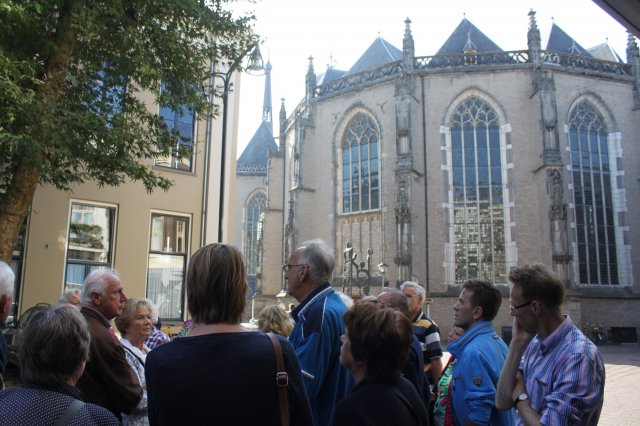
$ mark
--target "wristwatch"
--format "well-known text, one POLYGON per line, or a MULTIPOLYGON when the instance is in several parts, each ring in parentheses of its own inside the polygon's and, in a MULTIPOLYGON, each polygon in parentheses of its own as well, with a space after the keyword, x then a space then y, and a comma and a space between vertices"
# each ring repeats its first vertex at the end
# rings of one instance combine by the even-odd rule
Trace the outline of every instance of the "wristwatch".
POLYGON ((514 407, 517 407, 517 404, 522 401, 528 400, 529 399, 529 395, 526 393, 521 393, 514 399, 513 404, 514 402, 514 407))

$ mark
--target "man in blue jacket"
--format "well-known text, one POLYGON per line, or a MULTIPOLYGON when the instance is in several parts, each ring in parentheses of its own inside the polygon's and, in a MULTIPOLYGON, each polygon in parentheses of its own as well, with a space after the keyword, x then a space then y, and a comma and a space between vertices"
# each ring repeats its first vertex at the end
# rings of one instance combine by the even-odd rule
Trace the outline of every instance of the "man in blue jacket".
POLYGON ((454 421, 456 425, 512 425, 514 420, 513 410, 499 411, 495 406, 496 389, 500 373, 508 352, 506 344, 494 330, 492 322, 498 312, 502 298, 499 290, 491 283, 478 279, 472 279, 465 283, 457 302, 453 307, 454 315, 454 325, 465 329, 464 335, 448 346, 448 351, 458 359, 453 371, 451 396, 454 421))
POLYGON ((296 323, 289 339, 296 351, 302 370, 306 390, 311 407, 315 426, 325 426, 329 424, 335 407, 353 388, 354 383, 348 370, 343 367, 339 361, 341 343, 340 338, 344 333, 343 316, 347 308, 338 295, 332 288, 329 282, 335 262, 332 250, 322 240, 312 240, 304 243, 292 253, 287 264, 282 266, 288 285, 288 292, 300 303, 291 313, 296 323))

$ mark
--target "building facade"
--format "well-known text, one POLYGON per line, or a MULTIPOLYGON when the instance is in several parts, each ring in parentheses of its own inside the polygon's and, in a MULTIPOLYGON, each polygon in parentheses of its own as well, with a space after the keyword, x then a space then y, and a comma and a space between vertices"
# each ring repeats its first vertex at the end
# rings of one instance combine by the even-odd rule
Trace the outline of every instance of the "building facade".
MULTIPOLYGON (((265 157, 266 184, 253 185, 238 172, 238 187, 245 187, 237 205, 247 211, 249 195, 258 190, 266 194, 257 259, 259 271, 257 299, 263 306, 286 293, 281 267, 293 249, 307 239, 322 238, 338 252, 334 284, 340 289, 354 254, 345 252, 348 242, 361 267, 371 249, 371 294, 376 294, 383 280, 393 286, 410 279, 424 285, 432 301, 427 308, 442 328, 452 324, 452 307, 465 280, 478 276, 496 283, 504 293, 503 306, 496 321, 506 334, 512 322, 508 310, 508 271, 515 265, 539 261, 552 267, 564 280, 568 294, 564 309, 578 325, 601 324, 635 334, 639 326, 640 288, 637 279, 640 257, 634 247, 640 239, 640 197, 637 172, 640 160, 637 136, 640 131, 640 60, 635 38, 630 36, 625 63, 606 45, 586 50, 554 23, 545 49, 532 11, 524 50, 504 51, 465 18, 434 56, 417 56, 408 18, 401 50, 379 37, 348 72, 330 68, 317 76, 310 59, 306 80, 305 97, 292 113, 280 110, 278 150, 265 157), (389 265, 384 273, 378 272, 377 264, 389 265)), ((357 297, 361 287, 344 288, 357 297)))
MULTIPOLYGON (((191 154, 183 158, 164 158, 151 160, 154 171, 174 181, 171 190, 147 193, 142 183, 128 182, 116 187, 101 187, 91 182, 75 185, 65 193, 45 184, 38 187, 12 262, 17 277, 14 295, 14 319, 36 303, 56 304, 63 290, 80 288, 85 277, 91 270, 102 267, 115 268, 121 276, 128 297, 149 297, 158 307, 162 321, 181 323, 187 316, 185 300, 185 272, 191 254, 205 244, 219 241, 219 229, 223 229, 223 238, 230 238, 234 224, 232 198, 235 188, 235 159, 238 123, 238 101, 233 91, 229 93, 226 117, 211 119, 194 115, 186 104, 179 112, 158 104, 153 96, 144 93, 140 95, 149 110, 161 115, 170 129, 175 129, 191 142, 180 141, 191 154), (222 119, 227 119, 225 167, 222 163, 222 119), (222 220, 219 215, 221 200, 226 214, 222 220)), ((235 73, 230 76, 236 88, 240 85, 240 73, 235 73)))

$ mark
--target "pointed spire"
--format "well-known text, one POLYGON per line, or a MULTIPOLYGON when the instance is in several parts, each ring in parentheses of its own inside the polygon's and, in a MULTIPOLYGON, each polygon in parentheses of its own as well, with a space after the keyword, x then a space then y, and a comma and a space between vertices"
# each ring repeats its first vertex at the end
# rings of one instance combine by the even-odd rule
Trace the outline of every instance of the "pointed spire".
POLYGON ((281 106, 279 114, 279 127, 280 125, 279 134, 280 134, 279 141, 279 151, 284 153, 285 142, 286 120, 287 120, 285 104, 285 98, 281 98, 281 106))
POLYGON ((407 74, 411 74, 413 70, 413 66, 414 62, 415 54, 414 40, 412 35, 410 26, 411 20, 407 17, 404 22, 405 24, 405 31, 403 41, 403 52, 404 72, 407 74))
POLYGON ((626 55, 627 53, 627 63, 633 63, 633 59, 637 58, 640 56, 637 43, 636 42, 636 38, 630 33, 628 33, 627 42, 626 55))
POLYGON ((263 108, 262 121, 265 122, 272 123, 272 105, 271 82, 271 73, 272 67, 269 59, 265 67, 266 73, 265 85, 264 100, 263 108))
POLYGON ((317 83, 314 69, 313 64, 313 56, 309 56, 308 60, 309 60, 308 70, 307 71, 305 80, 306 88, 306 99, 307 103, 310 102, 313 97, 315 88, 317 83))
POLYGON ((530 53, 534 59, 534 60, 538 60, 538 55, 541 49, 541 39, 540 32, 538 28, 535 16, 536 12, 532 9, 528 12, 529 20, 529 27, 527 35, 528 41, 528 45, 530 53))

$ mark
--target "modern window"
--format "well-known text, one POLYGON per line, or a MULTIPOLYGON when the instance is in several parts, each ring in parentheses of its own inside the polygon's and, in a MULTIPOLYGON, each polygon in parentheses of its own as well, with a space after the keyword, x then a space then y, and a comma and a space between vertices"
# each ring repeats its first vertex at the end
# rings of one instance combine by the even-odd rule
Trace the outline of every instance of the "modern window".
POLYGON ((187 260, 190 218, 183 216, 177 216, 160 213, 151 213, 150 243, 148 265, 147 297, 152 300, 158 309, 160 318, 166 320, 183 320, 183 306, 185 275, 187 260))
POLYGON ((244 251, 244 257, 246 265, 247 275, 251 276, 257 273, 259 269, 259 252, 258 247, 261 237, 263 215, 266 208, 266 194, 263 192, 257 192, 250 197, 246 204, 244 251))
POLYGON ((71 202, 71 214, 68 231, 66 264, 65 289, 80 289, 85 278, 92 271, 99 268, 112 267, 113 253, 113 243, 116 215, 116 208, 112 206, 96 205, 79 202, 71 202))
POLYGON ((575 212, 575 220, 577 247, 578 279, 579 284, 603 285, 619 283, 615 235, 614 213, 610 164, 607 139, 607 129, 602 116, 590 101, 582 101, 571 112, 569 120, 569 136, 575 212))
POLYGON ((379 132, 373 120, 367 115, 363 113, 357 113, 348 124, 342 140, 342 192, 343 212, 346 213, 379 209, 379 157, 378 153, 379 147, 379 132))
POLYGON ((157 159, 155 165, 189 172, 193 171, 194 141, 194 137, 195 117, 193 109, 185 105, 180 106, 177 110, 167 105, 160 105, 159 114, 167 126, 174 140, 173 155, 157 159))
POLYGON ((450 123, 451 139, 451 170, 453 222, 453 242, 455 265, 455 283, 460 284, 471 278, 480 277, 495 283, 506 283, 505 228, 505 209, 503 197, 503 181, 499 123, 495 111, 483 100, 476 96, 471 96, 459 104, 454 113, 450 123))

